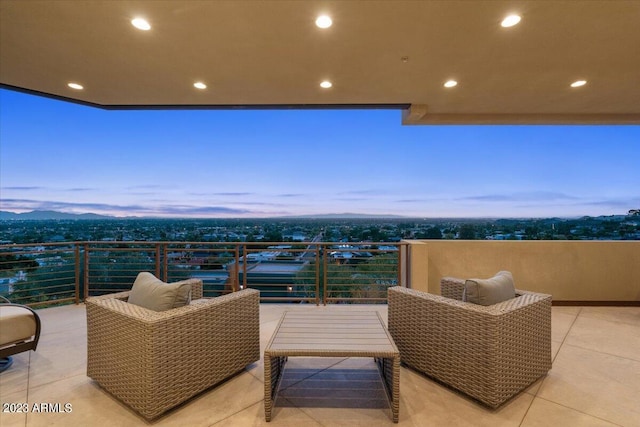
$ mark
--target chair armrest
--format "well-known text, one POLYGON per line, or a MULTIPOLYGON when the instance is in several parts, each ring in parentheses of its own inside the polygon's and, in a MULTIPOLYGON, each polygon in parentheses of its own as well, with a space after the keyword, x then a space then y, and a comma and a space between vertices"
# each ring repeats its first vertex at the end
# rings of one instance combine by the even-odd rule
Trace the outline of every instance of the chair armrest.
POLYGON ((94 302, 103 300, 116 299, 123 301, 127 301, 129 297, 131 291, 124 291, 122 292, 114 293, 95 296, 91 296, 86 298, 85 303, 86 303, 90 301, 94 302))
POLYGON ((202 298, 194 299, 191 304, 185 306, 163 311, 155 311, 126 302, 129 296, 130 291, 87 298, 86 303, 88 311, 91 306, 98 306, 103 309, 110 311, 112 315, 130 318, 143 322, 150 323, 164 321, 182 317, 209 310, 228 301, 233 300, 255 294, 259 295, 258 290, 246 289, 245 290, 213 298, 202 298))
POLYGON ((461 301, 462 299, 465 283, 466 280, 452 277, 443 277, 440 283, 441 291, 441 295, 445 297, 461 301))
MULTIPOLYGON (((191 299, 194 300, 203 298, 203 281, 200 279, 188 279, 184 282, 191 284, 191 299)), ((127 301, 131 291, 126 291, 122 292, 90 297, 86 299, 98 300, 113 299, 117 299, 123 301, 127 301)))
POLYGON ((200 279, 187 279, 184 283, 189 283, 191 286, 191 299, 194 300, 203 298, 203 281, 200 279))
MULTIPOLYGON (((503 315, 510 312, 532 304, 543 302, 551 306, 552 295, 520 290, 516 289, 516 298, 501 302, 493 305, 485 306, 447 297, 417 290, 397 286, 388 289, 392 292, 400 292, 419 299, 426 303, 440 304, 444 307, 457 308, 466 310, 486 316, 494 316, 503 315)), ((464 280, 458 279, 448 280, 447 283, 455 287, 461 282, 464 286, 464 280)), ((390 298, 393 295, 389 293, 390 298)))

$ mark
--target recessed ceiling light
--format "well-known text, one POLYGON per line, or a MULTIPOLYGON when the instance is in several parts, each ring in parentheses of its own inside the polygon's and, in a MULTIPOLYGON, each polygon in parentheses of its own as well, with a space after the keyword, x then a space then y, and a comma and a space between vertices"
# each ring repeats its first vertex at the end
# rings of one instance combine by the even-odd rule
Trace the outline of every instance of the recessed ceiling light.
POLYGON ((578 80, 574 82, 569 85, 574 88, 579 87, 586 85, 587 81, 585 80, 578 80))
POLYGON ((320 28, 329 28, 332 24, 332 20, 329 16, 325 15, 321 15, 316 19, 315 24, 320 28))
POLYGON ((455 87, 458 84, 457 81, 453 80, 449 80, 444 83, 444 87, 449 88, 455 87))
POLYGON ((201 82, 195 82, 193 85, 195 88, 200 89, 202 90, 207 88, 207 85, 205 83, 201 82))
POLYGON ((76 90, 83 90, 84 88, 83 86, 77 83, 71 82, 69 84, 68 82, 68 87, 69 87, 76 90))
POLYGON ((327 89, 332 87, 332 83, 329 81, 322 81, 320 84, 321 87, 327 89))
POLYGON ((521 18, 519 15, 517 15, 513 14, 506 17, 502 20, 501 25, 503 27, 511 27, 516 25, 520 22, 521 18))
POLYGON ((148 21, 142 18, 134 18, 131 22, 132 25, 138 29, 146 31, 151 29, 151 27, 148 21))

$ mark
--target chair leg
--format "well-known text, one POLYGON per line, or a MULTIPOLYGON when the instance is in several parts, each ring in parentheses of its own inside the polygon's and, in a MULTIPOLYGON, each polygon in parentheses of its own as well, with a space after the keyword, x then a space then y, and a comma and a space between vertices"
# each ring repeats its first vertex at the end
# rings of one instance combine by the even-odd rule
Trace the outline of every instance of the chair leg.
POLYGON ((2 372, 9 368, 12 364, 13 362, 13 358, 9 356, 9 357, 4 358, 0 359, 0 372, 2 372))

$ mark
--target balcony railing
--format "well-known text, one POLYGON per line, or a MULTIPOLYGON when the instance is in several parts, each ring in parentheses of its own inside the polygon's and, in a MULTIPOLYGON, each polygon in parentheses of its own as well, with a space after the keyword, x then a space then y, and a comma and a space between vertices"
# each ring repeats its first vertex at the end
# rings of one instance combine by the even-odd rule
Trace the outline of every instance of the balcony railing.
POLYGON ((205 297, 212 297, 246 288, 260 289, 262 302, 315 303, 386 303, 386 288, 402 283, 407 271, 406 243, 376 243, 368 242, 346 245, 329 242, 260 243, 160 242, 101 241, 7 245, 0 245, 0 294, 7 296, 14 302, 36 306, 77 303, 89 296, 129 290, 139 271, 150 271, 166 282, 194 278, 203 279, 205 297))

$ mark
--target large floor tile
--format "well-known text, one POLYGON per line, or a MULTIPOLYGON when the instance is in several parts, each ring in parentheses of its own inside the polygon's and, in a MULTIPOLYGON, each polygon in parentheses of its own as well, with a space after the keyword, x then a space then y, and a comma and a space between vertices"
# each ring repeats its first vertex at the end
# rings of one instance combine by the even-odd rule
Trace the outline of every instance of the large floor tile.
POLYGON ((292 407, 280 408, 272 413, 272 417, 270 422, 265 421, 264 406, 263 402, 255 404, 220 421, 210 427, 308 427, 323 427, 327 425, 315 420, 298 408, 292 407))
POLYGON ((70 330, 81 329, 86 331, 86 311, 83 303, 78 305, 71 305, 49 308, 37 311, 41 321, 42 329, 42 334, 46 335, 54 333, 69 333, 70 330))
POLYGON ((18 391, 27 390, 29 385, 29 374, 31 351, 27 352, 24 352, 10 356, 14 359, 12 365, 6 370, 0 374, 0 393, 2 396, 2 402, 5 402, 4 395, 18 391))
POLYGON ((233 377, 173 409, 153 424, 159 427, 207 426, 214 425, 256 404, 263 403, 264 391, 263 383, 247 372, 243 372, 233 377))
POLYGON ((584 307, 581 311, 581 316, 593 318, 597 318, 614 322, 626 323, 630 325, 634 325, 640 327, 640 307, 584 307))
MULTIPOLYGON (((312 357, 289 357, 285 365, 285 371, 288 369, 313 369, 319 371, 330 367, 346 359, 344 358, 312 357)), ((261 381, 264 381, 264 358, 261 356, 261 360, 247 367, 248 372, 249 372, 261 381)))
POLYGON ((33 412, 28 414, 28 427, 53 426, 128 426, 144 426, 144 422, 134 413, 99 387, 85 375, 77 375, 40 386, 32 388, 29 393, 29 403, 47 403, 64 405, 70 404, 71 412, 33 412))
POLYGON ((555 310, 552 313, 552 342, 563 342, 572 326, 578 317, 577 313, 573 314, 570 314, 555 310))
POLYGON ((520 425, 534 397, 528 393, 521 393, 494 411, 452 389, 429 379, 410 369, 402 368, 400 386, 401 403, 400 408, 400 426, 458 426, 515 427, 520 425))
POLYGON ((620 425, 635 426, 640 425, 640 405, 638 405, 638 396, 640 396, 640 362, 629 359, 565 344, 561 349, 556 358, 552 369, 540 388, 537 396, 544 399, 558 404, 620 425))
POLYGON ((10 392, 0 385, 0 401, 2 405, 0 409, 0 426, 5 427, 24 427, 26 424, 27 415, 31 408, 28 401, 27 396, 28 390, 25 388, 19 391, 10 392))
MULTIPOLYGON (((571 345, 632 359, 640 362, 640 323, 637 324, 613 320, 617 318, 613 316, 592 316, 586 309, 578 317, 568 334, 565 343, 571 345)), ((622 316, 626 319, 629 316, 622 316)))
POLYGON ((582 307, 580 306, 554 306, 556 305, 552 306, 552 315, 556 313, 570 314, 571 315, 577 316, 582 309, 582 307))
POLYGON ((82 375, 86 373, 87 357, 86 331, 77 330, 73 333, 59 334, 43 335, 39 343, 37 351, 31 353, 29 382, 31 387, 35 387, 77 375, 82 375))
POLYGON ((617 424, 610 423, 606 421, 561 405, 541 399, 537 398, 533 402, 521 426, 522 427, 538 427, 561 426, 598 427, 616 426, 617 424))
MULTIPOLYGON (((291 406, 303 408, 335 408, 339 410, 347 408, 361 408, 390 410, 389 401, 380 375, 377 366, 372 358, 350 358, 323 368, 313 367, 309 364, 301 363, 298 367, 290 366, 286 367, 282 378, 275 406, 291 406)), ((321 361, 326 358, 308 358, 308 362, 317 359, 321 361)))
POLYGON ((561 343, 554 341, 553 340, 551 344, 552 356, 552 360, 554 360, 561 347, 561 343))

